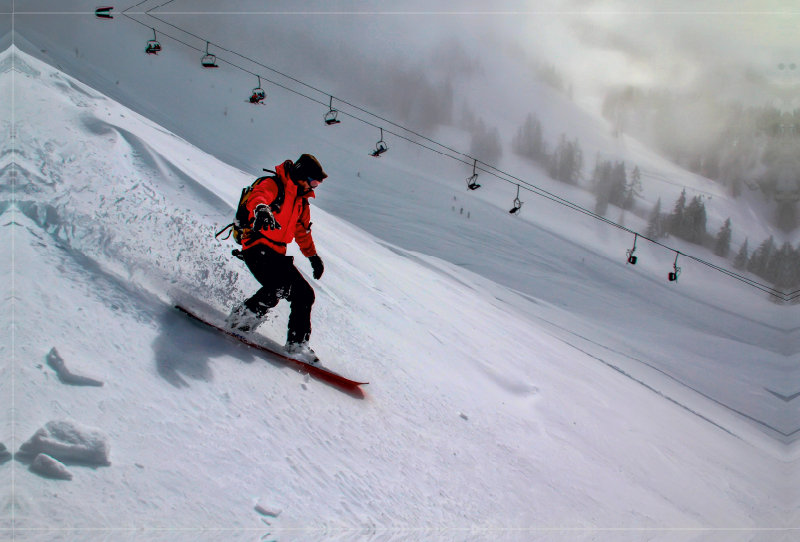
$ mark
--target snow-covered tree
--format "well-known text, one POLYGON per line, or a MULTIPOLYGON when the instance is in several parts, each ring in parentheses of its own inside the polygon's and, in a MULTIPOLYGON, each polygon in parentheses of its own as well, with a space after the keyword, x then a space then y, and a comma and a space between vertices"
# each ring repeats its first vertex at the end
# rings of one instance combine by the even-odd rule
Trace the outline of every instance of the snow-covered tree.
POLYGON ((574 185, 578 183, 583 165, 583 154, 577 139, 570 141, 566 139, 566 134, 562 134, 557 147, 549 157, 548 164, 548 173, 552 178, 568 184, 574 185))
POLYGON ((470 151, 470 156, 474 157, 483 162, 492 165, 497 164, 502 156, 502 145, 500 139, 498 128, 489 128, 479 117, 472 131, 472 135, 470 151))
POLYGON ((595 212, 600 215, 604 215, 610 202, 612 171, 612 167, 610 161, 599 160, 595 168, 594 181, 592 189, 597 198, 595 212))
POLYGON ((661 215, 661 199, 660 197, 650 214, 648 221, 646 232, 646 236, 652 239, 655 239, 660 237, 664 237, 665 233, 664 228, 663 219, 661 215))
POLYGON ((791 280, 790 274, 792 261, 794 258, 794 250, 788 241, 782 245, 780 249, 773 250, 765 267, 764 278, 778 288, 784 288, 788 286, 791 280))
POLYGON ((641 173, 637 165, 635 166, 631 174, 630 181, 626 187, 625 194, 622 204, 624 209, 631 209, 634 204, 634 198, 642 195, 641 177, 641 173))
POLYGON ((627 182, 627 175, 625 169, 625 163, 616 161, 611 171, 609 199, 610 203, 619 207, 622 208, 624 199, 627 182))
POLYGON ((668 228, 669 233, 680 237, 683 220, 683 215, 686 204, 686 191, 684 187, 679 197, 671 214, 669 215, 668 228))
POLYGON ((706 234, 706 210, 699 196, 694 196, 688 206, 684 209, 678 231, 676 235, 690 242, 697 244, 703 244, 706 234))
POLYGON ((771 235, 769 238, 763 241, 753 253, 750 258, 747 265, 747 270, 763 278, 765 277, 766 268, 773 250, 774 250, 774 240, 771 235))
POLYGON ((746 238, 744 242, 741 246, 739 251, 734 259, 733 264, 734 268, 740 270, 744 269, 746 267, 749 260, 748 247, 748 239, 746 238))
POLYGON ((546 153, 545 144, 541 124, 538 118, 535 114, 529 114, 524 123, 518 130, 512 142, 512 150, 517 154, 535 161, 541 161, 546 153))
POLYGON ((718 232, 715 238, 714 253, 718 256, 727 257, 730 249, 731 235, 732 231, 730 218, 727 218, 725 222, 718 232))

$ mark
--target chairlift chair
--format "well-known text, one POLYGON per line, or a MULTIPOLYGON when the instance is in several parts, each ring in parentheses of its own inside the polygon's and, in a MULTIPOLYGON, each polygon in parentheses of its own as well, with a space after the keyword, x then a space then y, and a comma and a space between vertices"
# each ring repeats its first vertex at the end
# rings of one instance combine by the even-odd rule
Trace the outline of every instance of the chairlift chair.
POLYGON ((374 157, 378 157, 384 153, 388 150, 388 146, 383 140, 382 127, 381 130, 381 138, 376 144, 376 149, 370 155, 374 157))
POLYGON ((475 190, 481 187, 481 185, 477 184, 477 180, 478 176, 476 169, 477 160, 475 159, 473 167, 473 174, 466 179, 467 183, 467 188, 470 190, 475 190))
POLYGON ((676 252, 676 256, 675 261, 673 265, 673 272, 668 273, 668 277, 669 281, 672 281, 677 282, 679 276, 681 272, 681 268, 676 266, 679 254, 681 254, 676 252))
POLYGON ((514 205, 513 207, 509 212, 510 214, 519 215, 521 208, 523 204, 519 198, 520 185, 517 185, 517 195, 514 201, 514 205))
POLYGON ((111 10, 113 10, 113 7, 98 7, 95 12, 96 18, 101 19, 113 19, 113 16, 111 14, 111 10))
POLYGON ((208 53, 209 43, 207 41, 207 46, 206 53, 201 60, 201 64, 203 68, 217 68, 218 66, 216 63, 216 56, 208 53))
POLYGON ((148 54, 157 55, 158 52, 162 50, 162 48, 156 37, 156 32, 153 28, 154 35, 154 39, 148 41, 146 47, 145 52, 148 54))
POLYGON ((638 232, 635 235, 633 247, 627 250, 626 253, 627 259, 627 263, 630 263, 631 265, 635 265, 638 259, 634 254, 636 249, 636 242, 638 238, 638 232))
POLYGON ((266 93, 261 87, 260 76, 256 76, 258 77, 258 87, 254 88, 251 95, 249 99, 249 103, 254 104, 266 105, 262 103, 266 97, 266 93))
POLYGON ((329 110, 324 117, 324 121, 326 125, 333 125, 342 122, 337 119, 338 114, 338 110, 332 108, 332 102, 333 98, 331 95, 330 101, 329 110))

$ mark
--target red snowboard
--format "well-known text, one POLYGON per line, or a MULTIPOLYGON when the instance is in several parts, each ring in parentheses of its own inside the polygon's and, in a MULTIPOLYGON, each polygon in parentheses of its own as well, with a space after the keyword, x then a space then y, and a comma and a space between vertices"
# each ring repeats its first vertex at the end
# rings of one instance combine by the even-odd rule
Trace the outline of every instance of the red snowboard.
POLYGON ((175 308, 192 318, 228 335, 251 347, 267 352, 292 364, 298 369, 324 381, 346 388, 358 388, 358 386, 368 384, 367 382, 357 382, 321 367, 309 364, 305 362, 291 358, 282 353, 252 341, 240 335, 220 327, 205 320, 194 314, 185 308, 176 305, 175 308))

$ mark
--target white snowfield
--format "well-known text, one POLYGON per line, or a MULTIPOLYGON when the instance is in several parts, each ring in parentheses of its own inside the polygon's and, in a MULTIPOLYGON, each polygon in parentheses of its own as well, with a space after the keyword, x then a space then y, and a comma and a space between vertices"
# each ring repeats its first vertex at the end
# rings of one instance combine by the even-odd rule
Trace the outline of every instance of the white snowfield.
MULTIPOLYGON (((289 251, 316 290, 311 344, 330 369, 369 383, 361 394, 344 393, 186 318, 172 307, 178 292, 222 314, 258 287, 242 263, 228 255, 233 243, 214 240, 214 232, 229 222, 242 187, 253 180, 88 87, 11 46, 0 60, 0 96, 13 96, 13 115, 3 119, 0 235, 3 300, 0 378, 0 440, 13 452, 47 422, 68 418, 107 435, 110 465, 66 464, 71 481, 38 476, 21 456, 0 464, 0 528, 8 540, 693 540, 712 541, 793 540, 798 511, 794 405, 765 392, 793 393, 795 348, 781 354, 788 328, 782 310, 752 291, 702 267, 686 265, 678 286, 666 283, 663 257, 643 246, 640 267, 625 267, 623 257, 628 238, 586 220, 557 218, 567 211, 545 207, 536 216, 510 217, 503 207, 455 192, 426 172, 387 158, 358 166, 408 212, 410 236, 436 238, 450 260, 463 249, 463 267, 380 239, 313 205, 314 238, 327 270, 318 282, 295 246, 289 251), (434 231, 402 201, 403 189, 428 186, 427 199, 441 198, 442 221, 434 231), (54 347, 68 367, 103 382, 103 386, 66 386, 45 360, 54 347), (506 257, 477 260, 474 250, 485 243, 506 257), (524 270, 515 289, 490 279, 524 270), (450 209, 466 199, 471 218, 450 209), (520 221, 509 235, 507 220, 520 221)), ((282 304, 260 334, 280 344, 285 340, 286 307, 282 304)), ((318 191, 337 190, 334 174, 318 191)))

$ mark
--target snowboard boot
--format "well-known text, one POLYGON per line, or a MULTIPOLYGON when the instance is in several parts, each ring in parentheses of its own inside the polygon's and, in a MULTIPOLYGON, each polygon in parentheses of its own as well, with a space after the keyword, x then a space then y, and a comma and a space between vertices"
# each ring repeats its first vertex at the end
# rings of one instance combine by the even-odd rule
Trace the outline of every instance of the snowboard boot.
POLYGON ((294 342, 290 341, 286 343, 285 350, 289 358, 290 357, 302 361, 311 365, 320 366, 320 361, 313 350, 310 347, 307 340, 300 342, 294 342))
POLYGON ((253 333, 257 327, 261 324, 262 320, 257 314, 249 309, 244 302, 233 308, 226 320, 226 327, 235 332, 246 333, 253 333))

